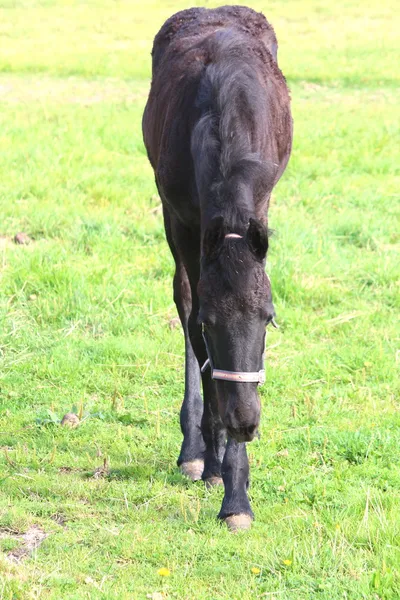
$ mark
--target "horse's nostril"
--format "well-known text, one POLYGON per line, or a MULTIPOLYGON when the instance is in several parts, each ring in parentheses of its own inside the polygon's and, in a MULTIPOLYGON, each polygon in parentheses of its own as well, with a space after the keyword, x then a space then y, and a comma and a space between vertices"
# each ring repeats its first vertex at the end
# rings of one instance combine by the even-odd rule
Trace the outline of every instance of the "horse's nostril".
POLYGON ((252 425, 248 427, 248 432, 250 435, 253 434, 256 429, 256 425, 252 425))

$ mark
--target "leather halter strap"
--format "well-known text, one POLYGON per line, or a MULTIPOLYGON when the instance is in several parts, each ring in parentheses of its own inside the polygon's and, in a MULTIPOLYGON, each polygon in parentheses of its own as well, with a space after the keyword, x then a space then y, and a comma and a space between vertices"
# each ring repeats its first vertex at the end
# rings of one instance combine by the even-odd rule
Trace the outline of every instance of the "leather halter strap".
MULTIPOLYGON (((265 370, 263 369, 257 372, 238 372, 228 371, 217 369, 211 368, 211 375, 212 379, 216 380, 220 380, 232 382, 243 383, 256 383, 262 386, 265 382, 265 370)), ((207 359, 202 368, 200 372, 204 372, 210 364, 209 358, 207 359)))

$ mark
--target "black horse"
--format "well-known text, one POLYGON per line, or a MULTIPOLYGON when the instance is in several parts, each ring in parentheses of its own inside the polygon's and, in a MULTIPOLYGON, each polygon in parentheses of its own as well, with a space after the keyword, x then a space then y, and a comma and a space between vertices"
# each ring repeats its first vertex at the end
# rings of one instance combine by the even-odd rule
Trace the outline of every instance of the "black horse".
POLYGON ((183 472, 193 480, 202 479, 209 484, 224 483, 225 493, 219 517, 232 529, 249 527, 253 516, 247 495, 249 469, 245 442, 251 441, 257 432, 260 416, 260 403, 257 387, 264 379, 265 328, 274 318, 270 282, 265 272, 265 260, 268 247, 267 214, 271 192, 286 167, 291 152, 292 122, 288 89, 277 63, 277 41, 273 29, 264 16, 246 7, 225 6, 213 10, 198 8, 181 11, 167 20, 155 38, 152 53, 153 80, 143 119, 144 140, 162 202, 166 236, 175 261, 174 297, 185 335, 186 358, 184 399, 180 417, 183 441, 178 462, 183 472), (201 378, 204 402, 201 398, 201 378))

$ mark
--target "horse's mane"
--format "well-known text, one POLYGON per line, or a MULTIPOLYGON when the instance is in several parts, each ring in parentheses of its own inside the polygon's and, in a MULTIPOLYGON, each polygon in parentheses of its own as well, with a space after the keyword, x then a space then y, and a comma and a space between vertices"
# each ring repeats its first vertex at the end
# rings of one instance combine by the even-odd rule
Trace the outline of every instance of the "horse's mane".
MULTIPOLYGON (((260 117, 265 114, 267 103, 265 86, 262 81, 262 68, 259 62, 267 59, 273 62, 272 58, 261 42, 254 40, 257 49, 263 48, 261 58, 247 38, 231 28, 216 32, 211 38, 209 51, 212 61, 205 68, 198 90, 196 104, 201 116, 193 130, 191 140, 191 147, 197 186, 200 197, 212 194, 217 205, 220 201, 224 207, 224 214, 230 204, 229 197, 236 197, 236 203, 232 210, 246 213, 247 199, 245 189, 251 186, 252 194, 256 194, 258 189, 266 189, 273 186, 277 165, 265 161, 251 147, 257 128, 261 126, 260 117), (243 207, 237 206, 238 192, 237 186, 241 186, 241 194, 243 198, 243 207)), ((245 213, 244 220, 249 217, 245 213)))

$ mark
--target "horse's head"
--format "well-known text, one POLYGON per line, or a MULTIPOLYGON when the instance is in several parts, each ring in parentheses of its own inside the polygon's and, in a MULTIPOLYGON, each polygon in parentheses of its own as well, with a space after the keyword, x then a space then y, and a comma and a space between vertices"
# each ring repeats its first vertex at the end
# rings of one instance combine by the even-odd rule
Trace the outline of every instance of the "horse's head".
POLYGON ((198 288, 200 308, 198 317, 203 327, 203 334, 212 371, 216 380, 219 414, 230 436, 240 442, 252 440, 257 431, 260 417, 260 402, 257 390, 258 383, 262 382, 266 326, 273 320, 274 312, 269 279, 264 270, 268 241, 267 229, 257 219, 251 219, 244 235, 236 235, 226 227, 222 217, 214 218, 204 233, 201 276, 198 288))

